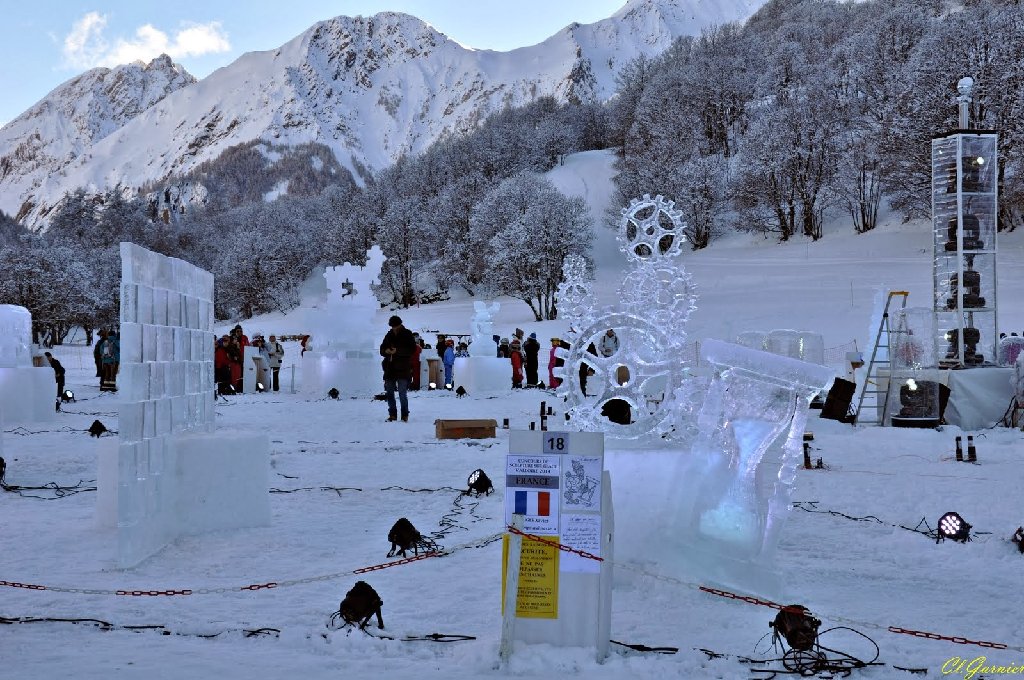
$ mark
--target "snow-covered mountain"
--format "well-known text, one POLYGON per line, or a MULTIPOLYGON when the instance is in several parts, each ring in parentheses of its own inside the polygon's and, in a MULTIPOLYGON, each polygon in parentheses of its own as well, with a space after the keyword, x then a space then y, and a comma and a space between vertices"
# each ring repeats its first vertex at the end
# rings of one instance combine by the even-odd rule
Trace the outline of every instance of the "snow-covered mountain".
POLYGON ((572 24, 538 45, 502 52, 465 48, 413 16, 387 12, 368 17, 339 17, 319 23, 276 50, 249 53, 198 82, 165 57, 145 65, 93 70, 61 86, 0 131, 0 209, 32 225, 40 226, 63 195, 79 187, 98 190, 120 185, 133 187, 185 173, 234 145, 259 138, 281 145, 317 142, 328 145, 357 179, 367 171, 387 166, 403 153, 419 152, 444 135, 465 131, 501 107, 521 105, 548 94, 564 101, 604 100, 613 94, 616 70, 636 56, 661 53, 677 36, 698 34, 705 26, 748 18, 764 0, 631 0, 612 17, 589 25, 572 24))

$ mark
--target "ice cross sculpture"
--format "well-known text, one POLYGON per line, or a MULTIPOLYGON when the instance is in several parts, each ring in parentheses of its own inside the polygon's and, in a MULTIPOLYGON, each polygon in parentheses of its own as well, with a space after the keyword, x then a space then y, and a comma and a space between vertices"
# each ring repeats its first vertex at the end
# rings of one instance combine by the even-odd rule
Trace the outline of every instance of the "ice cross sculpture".
POLYGON ((810 398, 829 383, 834 375, 830 368, 715 340, 705 340, 701 347, 701 358, 716 369, 697 422, 700 433, 689 454, 680 460, 674 478, 682 481, 670 502, 676 513, 673 531, 682 541, 712 548, 715 552, 747 561, 771 561, 789 508, 791 487, 801 455, 802 440, 810 398))
POLYGON ((580 430, 604 432, 616 437, 632 439, 669 436, 679 408, 684 406, 679 395, 684 375, 685 323, 693 309, 696 296, 691 278, 675 260, 685 240, 685 224, 672 201, 646 195, 623 209, 618 237, 620 248, 631 264, 620 285, 618 306, 595 309, 585 278, 585 264, 582 258, 568 256, 563 263, 563 283, 559 288, 559 308, 571 327, 566 336, 571 347, 555 351, 564 361, 564 366, 553 373, 562 380, 557 392, 566 399, 571 424, 580 430), (618 345, 612 352, 604 338, 611 329, 618 345))
POLYGON ((319 351, 346 349, 365 349, 373 345, 377 335, 383 335, 373 325, 375 315, 380 306, 370 286, 379 283, 379 275, 386 258, 379 246, 375 245, 367 251, 366 266, 354 265, 346 262, 342 265, 325 268, 324 277, 328 291, 325 309, 318 311, 312 330, 312 344, 319 351))

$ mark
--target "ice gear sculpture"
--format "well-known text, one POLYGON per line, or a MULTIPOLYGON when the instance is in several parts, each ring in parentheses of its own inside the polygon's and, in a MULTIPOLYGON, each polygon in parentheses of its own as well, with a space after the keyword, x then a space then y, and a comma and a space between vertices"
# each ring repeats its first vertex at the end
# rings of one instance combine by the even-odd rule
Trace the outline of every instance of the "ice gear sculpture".
POLYGON ((569 319, 568 349, 560 348, 555 353, 565 363, 553 371, 562 380, 557 393, 567 401, 567 410, 573 426, 585 431, 598 431, 622 438, 656 437, 669 434, 681 403, 677 395, 685 374, 684 362, 685 324, 694 307, 696 297, 690 276, 674 260, 686 238, 680 212, 660 195, 654 198, 646 195, 623 210, 618 237, 620 249, 632 263, 620 286, 620 305, 598 309, 593 307, 582 258, 567 258, 563 264, 564 283, 559 287, 559 309, 569 319), (608 329, 618 336, 619 348, 607 357, 596 349, 608 329))
POLYGON ((618 239, 621 248, 630 260, 655 260, 662 257, 670 258, 679 254, 686 239, 684 232, 686 224, 682 222, 682 212, 674 209, 674 202, 657 195, 652 199, 649 194, 645 194, 642 199, 633 199, 628 207, 622 210, 622 219, 618 239))

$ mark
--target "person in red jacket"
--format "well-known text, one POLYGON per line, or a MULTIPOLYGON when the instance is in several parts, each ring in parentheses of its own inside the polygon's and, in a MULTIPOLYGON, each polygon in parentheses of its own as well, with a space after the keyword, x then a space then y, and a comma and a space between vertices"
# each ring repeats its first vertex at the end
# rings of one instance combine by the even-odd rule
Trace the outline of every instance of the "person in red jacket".
POLYGON ((522 388, 523 384, 523 373, 522 369, 523 363, 523 357, 521 343, 518 337, 513 337, 510 344, 510 357, 512 368, 512 384, 513 388, 522 388))
POLYGON ((215 381, 217 385, 218 392, 222 394, 230 392, 229 385, 231 381, 230 362, 226 346, 230 338, 226 335, 216 342, 214 358, 215 374, 215 381))

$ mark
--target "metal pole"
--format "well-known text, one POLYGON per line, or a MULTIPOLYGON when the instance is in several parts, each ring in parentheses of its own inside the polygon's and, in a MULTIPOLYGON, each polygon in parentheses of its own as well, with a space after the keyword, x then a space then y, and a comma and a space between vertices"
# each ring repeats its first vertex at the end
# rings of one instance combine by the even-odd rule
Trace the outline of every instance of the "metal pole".
MULTIPOLYGON (((506 664, 512 653, 520 568, 522 537, 515 533, 510 533, 508 555, 506 570, 502 631, 499 655, 500 661, 506 664)), ((522 529, 524 522, 524 515, 513 514, 511 526, 518 530, 522 529)))

